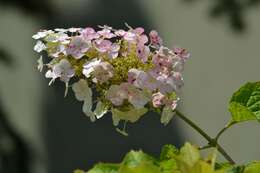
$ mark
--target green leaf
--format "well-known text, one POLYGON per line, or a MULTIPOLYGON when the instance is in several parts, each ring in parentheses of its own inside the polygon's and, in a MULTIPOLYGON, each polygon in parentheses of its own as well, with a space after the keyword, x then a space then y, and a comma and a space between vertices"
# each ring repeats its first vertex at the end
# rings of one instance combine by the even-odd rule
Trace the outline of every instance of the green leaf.
POLYGON ((194 146, 189 143, 185 143, 185 145, 180 149, 180 153, 178 157, 181 160, 190 166, 194 165, 195 163, 199 161, 200 157, 200 154, 198 148, 194 146))
POLYGON ((212 165, 204 161, 202 161, 201 160, 197 162, 190 171, 186 172, 180 172, 183 173, 224 173, 224 171, 222 170, 213 170, 215 169, 211 166, 212 165))
POLYGON ((231 113, 233 122, 239 122, 251 120, 260 120, 260 82, 256 82, 252 83, 248 83, 243 86, 237 91, 234 93, 230 101, 229 106, 229 110, 231 113))
POLYGON ((125 165, 127 165, 129 167, 134 167, 138 166, 141 162, 151 162, 156 163, 156 159, 151 156, 148 155, 141 151, 130 151, 125 157, 123 160, 122 164, 125 165))
POLYGON ((223 163, 215 163, 215 169, 218 170, 222 169, 227 170, 232 168, 233 167, 229 162, 225 162, 223 163))
POLYGON ((168 160, 164 160, 159 163, 160 167, 161 173, 171 173, 175 170, 176 172, 178 169, 177 163, 175 159, 170 159, 168 160))
POLYGON ((169 145, 164 145, 162 148, 160 156, 160 160, 165 160, 175 158, 173 157, 179 154, 179 150, 173 145, 167 144, 169 145))
POLYGON ((77 169, 78 170, 74 170, 73 173, 85 173, 85 171, 77 169))
POLYGON ((88 173, 118 173, 118 170, 120 165, 118 164, 113 164, 99 163, 100 164, 96 164, 92 169, 87 172, 88 173))
POLYGON ((198 149, 194 146, 189 143, 185 143, 185 144, 180 150, 180 151, 179 155, 175 156, 176 161, 179 169, 181 173, 191 173, 193 170, 193 168, 195 165, 200 159, 200 154, 198 149))
POLYGON ((254 162, 249 164, 249 165, 246 166, 244 173, 260 173, 260 161, 256 162, 254 162))
POLYGON ((125 157, 122 163, 118 173, 161 173, 160 170, 158 163, 156 159, 146 154, 141 151, 130 151, 125 157))

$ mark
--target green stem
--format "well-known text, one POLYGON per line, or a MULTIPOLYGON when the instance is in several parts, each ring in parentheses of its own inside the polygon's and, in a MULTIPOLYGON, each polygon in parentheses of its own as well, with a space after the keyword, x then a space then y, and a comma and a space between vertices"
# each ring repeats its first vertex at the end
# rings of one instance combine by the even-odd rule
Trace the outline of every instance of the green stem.
POLYGON ((215 147, 216 147, 219 152, 225 157, 227 161, 229 161, 230 164, 235 164, 234 160, 232 159, 222 147, 223 146, 219 145, 215 139, 210 137, 207 133, 198 126, 192 121, 185 116, 180 112, 177 110, 176 109, 176 113, 178 117, 182 119, 182 120, 188 124, 194 129, 202 136, 207 140, 210 146, 215 147))
POLYGON ((233 125, 237 123, 233 121, 231 122, 224 127, 224 128, 220 130, 218 134, 216 135, 215 140, 218 141, 218 140, 223 133, 233 125))

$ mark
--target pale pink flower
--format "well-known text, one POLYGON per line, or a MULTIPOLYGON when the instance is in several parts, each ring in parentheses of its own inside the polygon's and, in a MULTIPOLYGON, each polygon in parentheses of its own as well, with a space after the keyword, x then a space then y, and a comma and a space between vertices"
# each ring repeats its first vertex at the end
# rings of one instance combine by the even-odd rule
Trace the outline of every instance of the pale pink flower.
POLYGON ((79 59, 83 57, 88 50, 89 50, 91 46, 90 42, 85 40, 81 37, 79 36, 77 36, 73 38, 72 39, 68 46, 66 50, 67 55, 72 55, 75 59, 79 59))
POLYGON ((61 81, 65 82, 66 83, 74 76, 75 72, 73 68, 71 66, 70 62, 68 60, 64 59, 61 59, 59 63, 55 64, 52 69, 53 70, 48 70, 45 75, 47 79, 48 78, 52 78, 52 79, 49 84, 50 84, 55 81, 55 79, 59 77, 61 81))
POLYGON ((129 31, 124 34, 124 39, 127 41, 132 42, 136 40, 137 36, 135 33, 129 31))
POLYGON ((138 44, 143 44, 143 45, 147 43, 148 41, 148 37, 144 34, 143 34, 139 36, 138 35, 137 40, 138 44))
POLYGON ((173 52, 181 58, 185 60, 185 61, 190 57, 190 53, 185 49, 183 48, 175 47, 174 49, 173 47, 173 52))
POLYGON ((152 61, 157 67, 167 67, 167 68, 172 66, 172 58, 169 57, 158 53, 154 55, 152 61))
POLYGON ((103 53, 107 52, 111 49, 112 43, 111 41, 107 40, 99 39, 101 40, 95 40, 95 46, 97 50, 101 53, 103 53))
POLYGON ((100 35, 96 33, 96 32, 93 28, 89 27, 86 28, 81 31, 81 33, 84 39, 89 40, 97 39, 101 36, 100 35))
POLYGON ((53 73, 57 76, 61 78, 59 79, 64 82, 68 82, 70 78, 74 76, 75 72, 73 68, 71 66, 70 62, 68 60, 64 59, 62 59, 58 64, 54 65, 53 69, 53 73))
POLYGON ((119 85, 112 85, 109 89, 106 94, 106 98, 111 101, 113 105, 118 106, 122 105, 124 100, 128 98, 127 91, 123 90, 119 85))
POLYGON ((130 69, 128 72, 128 83, 133 84, 135 83, 133 82, 135 82, 139 75, 142 71, 138 70, 133 68, 134 69, 130 69))
POLYGON ((125 32, 127 31, 120 29, 116 31, 115 30, 115 35, 122 37, 125 37, 123 36, 127 33, 125 32))
POLYGON ((175 110, 178 104, 177 105, 177 100, 175 100, 171 102, 170 106, 172 110, 175 110))
POLYGON ((132 84, 137 87, 143 89, 147 89, 151 91, 153 91, 157 89, 159 84, 157 80, 148 73, 140 70, 131 70, 129 74, 128 72, 129 78, 128 80, 131 81, 131 80, 133 81, 132 84))
POLYGON ((184 59, 183 59, 179 57, 176 57, 171 60, 173 60, 172 63, 172 70, 175 72, 183 72, 184 70, 184 59))
POLYGON ((120 86, 122 90, 123 90, 127 93, 128 99, 129 102, 137 109, 144 107, 144 105, 148 103, 150 99, 149 95, 135 87, 135 86, 128 83, 122 83, 120 86))
POLYGON ((110 29, 109 28, 105 28, 102 30, 97 32, 101 37, 109 39, 115 37, 116 35, 112 33, 110 29))
POLYGON ((119 53, 120 47, 120 45, 116 43, 113 43, 108 51, 108 53, 109 57, 113 59, 117 58, 119 53))
POLYGON ((98 64, 93 67, 94 68, 93 75, 94 75, 93 82, 97 83, 98 82, 103 83, 107 81, 111 78, 113 77, 114 71, 113 66, 107 62, 102 62, 98 64))
POLYGON ((150 54, 150 50, 148 46, 146 46, 143 44, 137 44, 137 48, 136 51, 137 55, 143 63, 147 62, 148 58, 150 54))
POLYGON ((159 36, 157 31, 153 30, 149 33, 150 40, 151 42, 151 44, 159 46, 162 45, 162 40, 159 36))
POLYGON ((155 92, 152 96, 152 102, 154 107, 156 108, 160 107, 165 104, 165 95, 161 94, 163 93, 158 92, 156 94, 155 92))
POLYGON ((90 74, 94 71, 94 67, 100 63, 102 61, 99 59, 95 58, 90 61, 88 61, 83 65, 83 69, 82 73, 88 78, 90 77, 90 74))
POLYGON ((144 32, 144 28, 140 27, 138 27, 134 29, 133 32, 139 35, 143 34, 144 32))

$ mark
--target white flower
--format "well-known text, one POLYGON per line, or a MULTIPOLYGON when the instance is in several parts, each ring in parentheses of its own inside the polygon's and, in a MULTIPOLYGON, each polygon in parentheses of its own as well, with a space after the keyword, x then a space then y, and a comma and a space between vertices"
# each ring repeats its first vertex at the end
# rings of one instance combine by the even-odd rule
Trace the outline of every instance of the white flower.
POLYGON ((45 44, 41 41, 37 41, 36 45, 34 47, 34 51, 38 52, 38 53, 46 49, 46 48, 45 44))
POLYGON ((54 31, 50 30, 44 30, 42 31, 41 31, 36 34, 32 36, 32 38, 37 40, 38 39, 44 38, 45 37, 50 34, 54 33, 54 31))
POLYGON ((94 66, 98 65, 101 61, 100 59, 95 58, 90 61, 86 62, 83 66, 83 73, 88 79, 90 76, 90 75, 94 70, 94 66))
POLYGON ((54 65, 53 69, 53 73, 57 76, 61 78, 59 79, 64 82, 68 82, 70 79, 70 78, 74 76, 75 72, 73 68, 71 66, 70 62, 68 60, 64 59, 62 59, 59 63, 54 65))
POLYGON ((44 64, 43 63, 42 56, 40 56, 40 57, 37 61, 38 64, 37 69, 41 72, 42 72, 44 64))
POLYGON ((89 87, 86 80, 82 79, 72 85, 72 89, 74 92, 76 99, 80 101, 84 101, 83 108, 82 106, 82 111, 84 112, 86 116, 90 117, 90 119, 92 122, 96 120, 95 115, 92 111, 92 91, 89 87))
POLYGON ((52 79, 49 84, 49 85, 53 83, 55 80, 55 79, 59 77, 61 81, 65 82, 66 84, 70 79, 70 78, 74 76, 75 72, 68 60, 64 59, 63 58, 60 62, 54 65, 52 70, 48 70, 45 75, 47 79, 48 78, 52 78, 52 79))
POLYGON ((69 28, 68 31, 72 33, 81 31, 83 29, 79 28, 77 28, 71 27, 73 28, 69 28))
POLYGON ((61 28, 58 28, 54 29, 55 31, 60 32, 67 32, 69 30, 67 29, 61 28))
POLYGON ((107 113, 108 109, 106 105, 100 101, 99 101, 96 106, 94 113, 95 114, 97 119, 99 119, 103 117, 103 115, 107 113))
POLYGON ((59 57, 60 54, 65 54, 65 46, 63 44, 55 43, 50 43, 52 44, 48 44, 48 50, 49 56, 56 57, 54 58, 59 57))
POLYGON ((58 32, 60 33, 53 33, 48 35, 45 39, 45 41, 54 43, 59 42, 63 43, 67 43, 69 42, 68 40, 70 37, 66 34, 62 32, 58 32))
POLYGON ((46 78, 51 78, 50 83, 49 81, 49 85, 50 85, 54 82, 56 78, 57 78, 59 77, 55 75, 55 72, 54 74, 52 70, 48 70, 45 75, 46 78))
POLYGON ((80 80, 72 85, 72 90, 74 91, 76 99, 80 101, 84 101, 87 97, 92 97, 92 92, 88 85, 87 81, 83 79, 80 80))

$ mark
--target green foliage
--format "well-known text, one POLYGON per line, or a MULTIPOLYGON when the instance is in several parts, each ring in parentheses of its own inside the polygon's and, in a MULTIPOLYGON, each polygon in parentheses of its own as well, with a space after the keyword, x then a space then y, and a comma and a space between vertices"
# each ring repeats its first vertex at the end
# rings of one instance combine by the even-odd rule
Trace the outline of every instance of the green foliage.
MULTIPOLYGON (((93 168, 89 171, 87 172, 90 173, 117 173, 119 168, 119 164, 112 164, 100 163, 96 165, 95 164, 94 168, 93 168)), ((81 173, 80 171, 79 173, 81 173)))
POLYGON ((159 159, 153 157, 141 151, 131 151, 126 155, 121 163, 117 164, 108 164, 100 163, 93 167, 88 173, 241 173, 239 172, 227 172, 223 170, 229 171, 233 169, 231 166, 225 167, 218 163, 219 167, 215 169, 215 165, 213 157, 209 160, 205 160, 201 158, 198 148, 188 143, 184 143, 186 144, 179 150, 172 145, 165 145, 162 149, 159 159))
POLYGON ((168 145, 164 145, 162 148, 160 156, 160 160, 165 160, 173 158, 175 155, 179 154, 179 150, 173 145, 167 144, 168 145))
POLYGON ((257 162, 253 162, 247 165, 245 169, 244 173, 260 173, 260 162, 259 161, 257 162))
MULTIPOLYGON (((260 162, 253 162, 246 165, 234 165, 232 160, 228 163, 216 163, 217 151, 222 151, 215 148, 213 152, 205 159, 201 157, 199 149, 195 146, 189 143, 185 143, 183 147, 179 149, 172 145, 164 145, 159 158, 153 157, 141 151, 131 151, 126 155, 121 163, 117 164, 109 164, 99 163, 86 173, 260 173, 260 162)), ((234 93, 230 101, 229 108, 232 115, 232 120, 230 124, 220 131, 216 138, 212 138, 212 142, 209 138, 209 147, 219 146, 217 138, 233 124, 250 120, 260 120, 260 82, 256 82, 254 83, 247 83, 234 93)), ((147 111, 147 110, 138 110, 137 112, 123 113, 116 109, 115 108, 112 112, 116 121, 123 119, 134 122, 141 117, 139 116, 147 111)), ((205 136, 201 129, 187 118, 186 117, 182 119, 196 129, 203 136, 205 136)), ((73 173, 85 173, 79 170, 78 170, 73 173)), ((225 154, 221 153, 225 156, 225 154)))
POLYGON ((243 86, 237 91, 234 93, 230 101, 229 106, 229 111, 231 112, 232 116, 232 121, 235 122, 239 122, 251 120, 260 120, 260 82, 256 82, 252 83, 248 83, 243 86))

